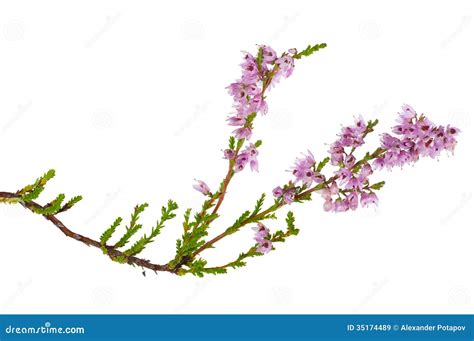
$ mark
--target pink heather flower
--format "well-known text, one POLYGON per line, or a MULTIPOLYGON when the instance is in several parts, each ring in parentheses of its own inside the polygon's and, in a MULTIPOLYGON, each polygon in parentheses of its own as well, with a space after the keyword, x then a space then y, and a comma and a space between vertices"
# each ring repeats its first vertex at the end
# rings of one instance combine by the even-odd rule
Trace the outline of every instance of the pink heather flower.
POLYGON ((238 138, 239 139, 244 139, 244 138, 248 140, 250 139, 252 135, 252 131, 250 128, 246 127, 242 127, 233 131, 234 136, 238 138))
POLYGON ((350 168, 352 168, 354 165, 356 161, 356 159, 354 155, 353 154, 349 154, 344 160, 344 163, 345 167, 350 168))
POLYGON ((193 185, 193 188, 205 195, 211 194, 210 193, 210 189, 206 183, 204 181, 198 180, 195 179, 195 180, 197 183, 193 185))
POLYGON ((267 63, 268 64, 272 63, 276 60, 277 56, 276 52, 270 47, 268 46, 262 45, 261 48, 262 48, 263 62, 267 63))
POLYGON ((364 183, 366 179, 364 177, 351 175, 347 182, 345 186, 345 189, 354 189, 352 190, 360 189, 358 190, 362 189, 364 183))
POLYGON ((255 239, 259 242, 266 238, 269 234, 270 230, 263 224, 261 223, 257 223, 257 226, 252 228, 256 233, 255 234, 255 239))
POLYGON ((246 149, 239 154, 237 155, 235 164, 234 169, 237 173, 243 170, 248 163, 250 163, 251 170, 253 171, 257 171, 258 173, 258 162, 257 158, 258 154, 258 151, 254 144, 250 143, 246 148, 246 149))
POLYGON ((354 128, 356 132, 360 134, 365 132, 366 128, 367 130, 367 125, 363 117, 361 115, 356 119, 355 123, 354 128))
POLYGON ((291 56, 287 55, 284 55, 276 60, 275 63, 278 64, 279 68, 278 72, 282 74, 284 78, 288 78, 292 74, 294 66, 294 60, 291 56))
POLYGON ((286 204, 290 204, 294 201, 295 195, 295 191, 297 191, 293 188, 291 188, 286 191, 285 192, 283 195, 284 200, 286 204))
POLYGON ((360 202, 363 208, 371 204, 372 204, 378 205, 378 199, 377 195, 373 192, 363 192, 361 193, 360 202))
POLYGON ((256 251, 260 253, 266 254, 272 250, 272 242, 269 240, 264 239, 259 242, 259 246, 258 246, 256 251))
POLYGON ((405 122, 410 120, 414 118, 417 115, 415 111, 410 105, 404 104, 402 107, 402 113, 399 114, 401 122, 405 122))
POLYGON ((276 198, 280 198, 283 197, 284 202, 287 204, 291 204, 294 200, 296 193, 296 189, 292 187, 290 188, 283 189, 279 186, 274 189, 273 190, 273 194, 276 198))
POLYGON ((259 79, 258 69, 255 57, 248 53, 246 53, 244 58, 245 62, 241 64, 242 68, 242 82, 245 84, 251 84, 256 83, 259 79))
POLYGON ((336 182, 332 182, 332 183, 330 186, 323 189, 319 191, 319 192, 326 201, 331 200, 331 199, 333 195, 337 195, 339 193, 339 189, 337 184, 336 182))
POLYGON ((268 106, 266 102, 263 99, 260 93, 259 95, 254 96, 251 101, 250 104, 250 108, 252 112, 259 112, 263 114, 266 114, 268 111, 268 106))
POLYGON ((259 153, 257 149, 254 144, 250 143, 248 147, 247 145, 245 152, 246 151, 247 154, 249 159, 250 165, 252 171, 257 171, 258 173, 258 162, 257 157, 259 153))
POLYGON ((329 212, 334 210, 334 204, 331 199, 329 199, 324 202, 323 207, 324 211, 329 212))
POLYGON ((233 126, 243 126, 246 122, 245 118, 241 116, 232 116, 227 119, 228 123, 228 125, 233 126))
POLYGON ((250 159, 249 155, 247 151, 244 151, 239 154, 238 154, 236 159, 234 168, 235 172, 239 172, 242 171, 250 160, 250 159))
POLYGON ((349 210, 349 203, 347 199, 341 200, 340 201, 339 199, 335 201, 334 206, 334 211, 337 212, 344 212, 348 210, 349 210))
POLYGON ((275 188, 274 188, 272 192, 274 196, 274 197, 279 198, 283 195, 283 189, 279 186, 275 188))
POLYGON ((353 176, 352 172, 346 168, 343 168, 336 172, 336 174, 341 185, 347 184, 347 183, 353 176))
POLYGON ((292 168, 292 172, 295 177, 295 182, 301 181, 305 184, 309 186, 314 182, 318 176, 320 181, 321 175, 312 170, 316 162, 312 153, 308 150, 308 154, 301 158, 296 159, 295 164, 296 165, 292 168))
POLYGON ((352 210, 353 210, 357 209, 358 205, 358 201, 359 201, 358 195, 356 191, 352 191, 346 199, 348 203, 349 208, 352 210))
POLYGON ((229 160, 233 159, 235 155, 235 151, 230 149, 225 149, 223 153, 224 153, 224 158, 228 160, 229 160))
POLYGON ((365 163, 361 168, 360 173, 359 173, 361 177, 363 177, 365 179, 372 174, 373 174, 373 172, 372 168, 369 163, 365 163))

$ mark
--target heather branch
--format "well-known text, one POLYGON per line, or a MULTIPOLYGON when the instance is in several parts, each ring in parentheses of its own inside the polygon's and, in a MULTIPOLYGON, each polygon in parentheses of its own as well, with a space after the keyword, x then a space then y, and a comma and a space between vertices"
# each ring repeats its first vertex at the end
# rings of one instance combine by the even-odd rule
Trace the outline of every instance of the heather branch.
POLYGON ((300 52, 292 48, 278 57, 273 49, 267 46, 260 46, 256 57, 245 53, 241 79, 227 88, 234 99, 235 115, 228 118, 229 125, 238 127, 229 138, 229 146, 223 153, 228 162, 227 172, 217 191, 212 192, 205 182, 198 180, 193 187, 206 196, 200 211, 192 215, 192 209, 185 210, 182 237, 176 241, 176 254, 168 263, 161 265, 137 256, 158 237, 167 222, 176 217, 177 204, 171 200, 161 210, 161 217, 151 229, 133 242, 131 241, 143 227, 139 222, 140 216, 149 205, 145 203, 135 207, 125 230, 115 243, 110 242, 119 229, 123 218, 118 218, 101 235, 98 241, 71 231, 56 215, 69 210, 81 200, 82 196, 76 196, 65 202, 65 194, 60 194, 43 206, 35 201, 55 174, 54 170, 49 171, 35 181, 16 192, 0 192, 0 204, 19 204, 34 213, 42 216, 53 224, 68 237, 102 250, 111 260, 156 271, 164 271, 179 275, 190 274, 201 277, 207 274, 224 274, 230 268, 238 268, 246 265, 246 259, 263 255, 275 249, 275 243, 283 243, 288 238, 299 233, 292 210, 286 213, 286 230, 277 230, 273 233, 261 222, 278 219, 275 212, 293 203, 301 203, 312 200, 312 194, 318 192, 324 200, 324 211, 341 212, 357 209, 358 205, 365 206, 378 203, 376 192, 384 186, 384 181, 372 183, 369 179, 375 169, 390 168, 416 162, 422 156, 437 157, 442 150, 453 152, 457 142, 455 137, 460 130, 451 126, 436 126, 423 115, 418 115, 411 106, 404 105, 392 133, 397 135, 381 134, 381 145, 372 152, 368 152, 358 160, 354 152, 363 145, 368 134, 373 132, 378 120, 365 122, 361 117, 351 126, 343 127, 336 141, 330 145, 329 155, 317 163, 311 151, 297 159, 292 170, 293 178, 285 184, 273 189, 274 202, 264 209, 266 194, 260 196, 253 209, 245 211, 223 232, 207 241, 209 227, 217 218, 231 182, 235 175, 249 165, 252 171, 259 171, 257 158, 262 141, 250 142, 255 119, 258 113, 267 114, 266 92, 281 79, 291 76, 295 61, 326 47, 326 44, 310 45, 300 52), (219 266, 208 266, 207 260, 199 257, 202 252, 213 247, 222 239, 240 231, 244 226, 254 224, 256 243, 234 260, 219 266), (330 164, 337 169, 329 175, 321 173, 330 164), (123 250, 130 241, 132 245, 123 250))

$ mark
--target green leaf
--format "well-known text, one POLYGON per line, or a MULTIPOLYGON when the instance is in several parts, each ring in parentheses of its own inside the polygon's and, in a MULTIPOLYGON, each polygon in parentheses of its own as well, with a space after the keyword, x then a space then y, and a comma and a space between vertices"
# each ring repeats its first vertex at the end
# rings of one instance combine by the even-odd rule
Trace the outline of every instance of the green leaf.
MULTIPOLYGON (((22 196, 26 194, 35 191, 38 195, 43 191, 38 189, 39 188, 44 188, 48 181, 52 179, 55 175, 55 171, 54 169, 50 169, 42 176, 37 179, 34 184, 28 185, 23 188, 19 191, 16 193, 22 196)), ((37 197, 33 197, 33 199, 27 201, 35 200, 34 199, 38 198, 37 197)))
POLYGON ((262 140, 257 140, 254 145, 255 145, 256 148, 260 147, 262 144, 262 140))
POLYGON ((247 116, 246 119, 246 125, 250 126, 255 118, 256 118, 257 114, 256 112, 253 112, 247 116))
POLYGON ((250 217, 251 214, 250 211, 246 211, 234 222, 235 223, 224 232, 229 235, 234 233, 238 231, 242 225, 242 224, 246 219, 250 217))
POLYGON ((326 43, 322 43, 320 44, 312 45, 308 45, 308 47, 302 51, 298 53, 293 56, 294 59, 300 59, 303 57, 307 57, 311 55, 319 50, 327 47, 327 45, 326 43))
POLYGON ((260 47, 258 51, 257 57, 256 62, 257 60, 258 69, 261 70, 263 58, 263 48, 260 47))
POLYGON ((165 221, 172 219, 176 216, 173 211, 179 208, 175 201, 169 200, 166 208, 164 205, 161 210, 162 214, 160 219, 153 228, 149 236, 145 235, 135 242, 132 247, 131 247, 123 253, 128 256, 133 256, 138 254, 144 250, 148 244, 152 243, 156 237, 160 234, 161 230, 165 225, 165 221))
POLYGON ((75 196, 69 200, 58 212, 59 213, 65 212, 66 211, 70 209, 76 204, 82 200, 84 198, 81 196, 75 196))
POLYGON ((229 149, 234 150, 235 148, 235 138, 234 136, 230 136, 229 139, 229 149))
POLYGON ((42 208, 37 208, 34 206, 31 207, 31 210, 36 213, 39 214, 47 216, 56 214, 61 208, 61 205, 65 198, 65 194, 59 194, 55 199, 46 205, 42 208))
POLYGON ((240 149, 243 145, 245 142, 245 138, 241 138, 243 139, 239 139, 237 143, 237 149, 240 149))
POLYGON ((148 203, 146 203, 139 205, 135 206, 134 211, 131 216, 129 227, 126 228, 126 232, 125 233, 121 238, 114 246, 115 248, 119 248, 124 246, 128 243, 129 239, 143 226, 141 224, 137 224, 138 219, 140 214, 148 207, 148 203))
POLYGON ((321 172, 321 171, 326 165, 330 160, 330 157, 327 157, 320 162, 319 163, 316 169, 316 172, 321 172))
POLYGON ((385 181, 381 181, 381 182, 376 183, 370 186, 371 189, 375 190, 379 190, 385 185, 385 181))
POLYGON ((117 228, 121 223, 122 222, 122 218, 120 217, 118 217, 114 222, 108 229, 104 231, 100 238, 100 240, 101 244, 105 245, 110 239, 117 228))
POLYGON ((265 200, 266 194, 264 193, 263 192, 261 196, 257 201, 254 210, 251 214, 251 216, 254 216, 260 212, 265 200))
POLYGON ((299 231, 300 230, 296 228, 294 222, 295 224, 295 219, 294 215, 292 211, 289 211, 285 220, 286 221, 289 235, 298 235, 299 231))
POLYGON ((30 202, 38 198, 41 193, 43 192, 44 188, 45 187, 39 187, 39 186, 34 188, 26 194, 22 195, 22 200, 25 202, 30 202))

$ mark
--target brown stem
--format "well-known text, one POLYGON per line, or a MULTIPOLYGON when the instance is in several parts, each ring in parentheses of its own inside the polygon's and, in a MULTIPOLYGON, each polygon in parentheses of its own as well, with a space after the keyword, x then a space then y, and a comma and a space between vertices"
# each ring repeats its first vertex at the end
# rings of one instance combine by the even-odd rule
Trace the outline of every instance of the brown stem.
MULTIPOLYGON (((125 257, 129 265, 135 265, 155 271, 164 271, 176 273, 177 269, 173 269, 166 265, 154 264, 148 260, 132 256, 128 256, 111 246, 107 245, 103 245, 98 241, 92 239, 72 231, 68 228, 54 215, 43 215, 43 217, 52 223, 62 232, 68 237, 81 242, 88 246, 92 246, 101 249, 105 246, 108 256, 112 259, 119 257, 125 257)), ((31 211, 35 209, 40 210, 44 208, 43 206, 33 201, 29 202, 20 202, 22 206, 31 211)), ((0 192, 0 198, 11 199, 21 198, 20 196, 14 193, 6 192, 0 192)))

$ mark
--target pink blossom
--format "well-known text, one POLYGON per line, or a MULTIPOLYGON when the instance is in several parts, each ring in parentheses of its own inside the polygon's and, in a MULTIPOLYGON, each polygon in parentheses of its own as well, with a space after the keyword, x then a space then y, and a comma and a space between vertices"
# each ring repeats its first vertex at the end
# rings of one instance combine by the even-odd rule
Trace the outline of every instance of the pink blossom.
POLYGON ((266 254, 272 250, 272 243, 270 240, 264 239, 259 242, 259 246, 258 246, 256 251, 260 253, 266 254))
POLYGON ((210 189, 207 184, 203 181, 199 180, 195 180, 197 183, 193 185, 193 188, 205 195, 206 195, 210 194, 210 189))

